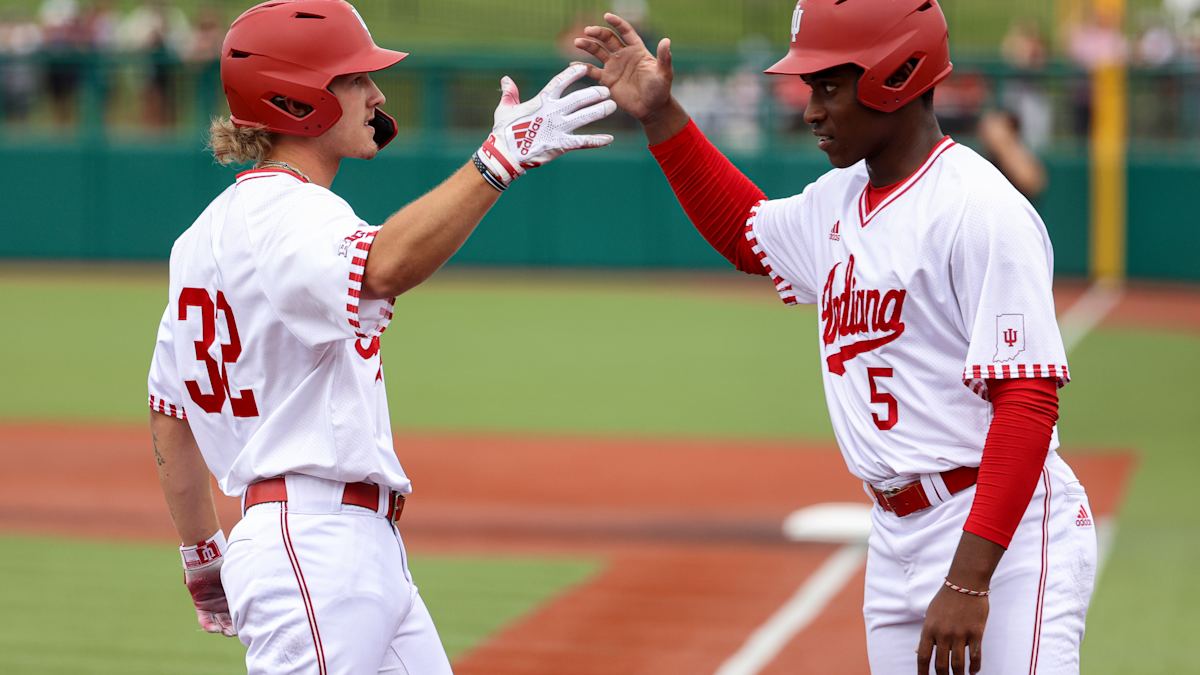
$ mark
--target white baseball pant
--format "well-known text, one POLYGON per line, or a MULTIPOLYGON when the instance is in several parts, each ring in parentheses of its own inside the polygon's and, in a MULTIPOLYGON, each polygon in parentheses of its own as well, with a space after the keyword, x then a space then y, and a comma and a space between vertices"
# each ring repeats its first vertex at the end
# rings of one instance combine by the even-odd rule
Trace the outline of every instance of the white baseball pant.
POLYGON ((451 674, 451 667, 432 620, 412 580, 403 541, 387 517, 385 504, 376 512, 361 507, 341 504, 342 483, 300 475, 286 476, 288 503, 272 502, 250 507, 231 532, 222 577, 235 627, 247 650, 246 662, 249 675, 266 674, 360 675, 367 672, 409 675, 451 674))
MULTIPOLYGON (((992 578, 989 612, 982 647, 982 675, 1077 675, 1080 671, 1079 650, 1096 571, 1096 535, 1088 496, 1070 468, 1055 452, 1049 454, 1036 490, 1009 547, 992 578)), ((971 487, 943 501, 936 496, 949 491, 930 488, 929 481, 941 482, 937 475, 921 477, 933 506, 900 519, 876 506, 872 512, 873 527, 869 542, 864 609, 870 666, 874 675, 906 674, 913 672, 925 612, 934 595, 941 589, 972 504, 975 488, 971 487)))

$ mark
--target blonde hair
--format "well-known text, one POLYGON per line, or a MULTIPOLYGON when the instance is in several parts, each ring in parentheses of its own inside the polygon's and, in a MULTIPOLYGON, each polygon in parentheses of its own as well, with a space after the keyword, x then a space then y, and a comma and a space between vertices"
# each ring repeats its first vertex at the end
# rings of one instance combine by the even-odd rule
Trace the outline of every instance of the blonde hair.
POLYGON ((262 127, 240 127, 234 124, 230 117, 215 117, 210 126, 208 147, 217 162, 222 165, 239 164, 256 164, 266 159, 273 148, 273 135, 262 127))

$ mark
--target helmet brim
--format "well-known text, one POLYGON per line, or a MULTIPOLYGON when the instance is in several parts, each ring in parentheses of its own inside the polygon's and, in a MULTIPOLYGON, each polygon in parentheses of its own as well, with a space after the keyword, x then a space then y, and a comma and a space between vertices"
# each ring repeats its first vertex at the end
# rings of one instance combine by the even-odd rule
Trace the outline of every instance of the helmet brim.
POLYGON ((764 74, 777 75, 808 75, 851 63, 841 59, 831 59, 827 56, 815 55, 798 55, 794 53, 790 53, 765 71, 764 74))
POLYGON ((409 53, 375 47, 372 49, 346 60, 339 68, 343 74, 366 72, 377 72, 391 67, 408 57, 409 53))

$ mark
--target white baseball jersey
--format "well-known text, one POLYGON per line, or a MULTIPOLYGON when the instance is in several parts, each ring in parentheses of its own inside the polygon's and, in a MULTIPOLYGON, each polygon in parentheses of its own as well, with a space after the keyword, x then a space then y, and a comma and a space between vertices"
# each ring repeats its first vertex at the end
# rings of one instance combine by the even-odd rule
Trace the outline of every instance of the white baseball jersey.
POLYGON ((412 488, 393 450, 378 338, 392 317, 392 301, 362 301, 360 293, 366 262, 377 229, 363 222, 343 199, 286 171, 259 170, 242 173, 175 242, 170 259, 169 301, 160 326, 149 376, 149 402, 153 409, 187 420, 208 465, 226 494, 237 496, 256 480, 292 473, 345 482, 371 481, 405 493, 412 488))
MULTIPOLYGON (((851 473, 880 487, 891 487, 917 476, 980 463, 991 416, 985 378, 1055 377, 1062 386, 1070 379, 1051 294, 1053 253, 1045 227, 1035 210, 994 167, 975 152, 947 138, 940 142, 922 167, 872 210, 867 209, 868 174, 865 162, 826 174, 796 197, 759 203, 748 222, 747 236, 786 304, 819 304, 819 332, 824 387, 833 427, 851 473)), ((1058 447, 1056 428, 1050 450, 1058 447)))

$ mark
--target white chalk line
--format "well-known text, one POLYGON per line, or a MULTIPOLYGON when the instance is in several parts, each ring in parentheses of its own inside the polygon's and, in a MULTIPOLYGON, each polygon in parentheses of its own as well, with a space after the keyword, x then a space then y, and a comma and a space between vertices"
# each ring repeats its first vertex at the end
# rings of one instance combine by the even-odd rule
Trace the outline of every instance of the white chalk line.
MULTIPOLYGON (((771 662, 794 637, 811 623, 854 576, 865 558, 866 550, 863 544, 849 544, 838 550, 780 609, 752 634, 739 650, 719 667, 715 675, 756 675, 771 662)), ((1096 282, 1059 318, 1065 350, 1069 355, 1120 302, 1124 291, 1118 284, 1096 282)), ((1097 579, 1098 581, 1111 552, 1116 533, 1115 519, 1107 518, 1098 524, 1097 579)))
POLYGON ((792 598, 751 635, 741 649, 720 666, 715 675, 754 675, 774 660, 779 653, 795 636, 821 614, 825 607, 850 580, 856 576, 866 559, 866 547, 862 544, 849 544, 839 549, 799 588, 792 598))
POLYGON ((1069 355, 1080 343, 1119 303, 1123 295, 1123 288, 1117 284, 1096 282, 1061 316, 1059 321, 1065 350, 1069 355))

